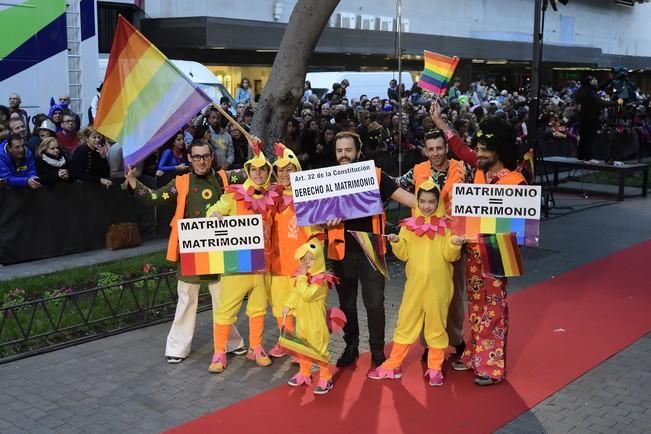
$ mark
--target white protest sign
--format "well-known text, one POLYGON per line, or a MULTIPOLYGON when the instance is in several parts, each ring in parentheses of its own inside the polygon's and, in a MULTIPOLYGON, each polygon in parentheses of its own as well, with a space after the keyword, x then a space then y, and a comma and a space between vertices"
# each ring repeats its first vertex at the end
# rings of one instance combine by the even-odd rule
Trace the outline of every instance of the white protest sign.
POLYGON ((459 183, 453 185, 452 202, 452 216, 490 217, 530 219, 540 220, 541 194, 541 186, 485 184, 467 184, 459 183))
POLYGON ((340 218, 344 220, 380 214, 383 210, 375 166, 373 161, 360 162, 293 173, 291 175, 291 183, 298 224, 302 226, 323 223, 331 219, 340 218))
POLYGON ((264 239, 262 215, 252 215, 217 218, 202 218, 182 219, 178 220, 178 232, 180 253, 186 253, 220 251, 234 251, 264 249, 264 239))

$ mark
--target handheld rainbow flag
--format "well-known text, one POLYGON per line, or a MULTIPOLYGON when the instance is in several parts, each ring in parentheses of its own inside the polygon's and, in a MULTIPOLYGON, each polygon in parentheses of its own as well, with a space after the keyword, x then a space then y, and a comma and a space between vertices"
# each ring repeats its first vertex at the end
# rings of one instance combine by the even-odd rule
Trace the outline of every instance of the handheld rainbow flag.
POLYGON ((480 252, 480 256, 483 270, 483 274, 499 277, 514 277, 522 275, 523 267, 515 233, 509 233, 487 234, 479 234, 477 241, 480 252))
POLYGON ((521 161, 516 169, 522 174, 529 185, 533 185, 535 182, 535 168, 534 149, 530 148, 523 156, 521 161))
POLYGON ((443 95, 447 89, 460 59, 456 56, 450 57, 425 50, 424 53, 425 68, 418 82, 418 86, 435 94, 439 95, 443 95))
POLYGON ((357 241, 374 269, 382 274, 385 278, 389 279, 389 274, 384 253, 385 249, 384 247, 385 243, 383 234, 381 235, 367 232, 347 230, 357 241))
POLYGON ((296 357, 306 359, 314 363, 321 364, 326 364, 330 361, 325 355, 321 354, 306 342, 298 337, 284 331, 279 338, 278 344, 288 353, 296 357))
POLYGON ((484 234, 507 233, 512 232, 516 234, 517 243, 520 245, 533 246, 538 246, 539 238, 540 221, 532 219, 516 218, 482 217, 454 216, 452 219, 452 232, 456 235, 464 236, 467 238, 476 238, 480 234, 484 234))
POLYGON ((111 50, 94 126, 100 133, 122 145, 125 167, 140 162, 162 145, 195 114, 212 101, 203 91, 194 87, 193 83, 180 71, 150 42, 123 17, 119 16, 117 27, 111 50))

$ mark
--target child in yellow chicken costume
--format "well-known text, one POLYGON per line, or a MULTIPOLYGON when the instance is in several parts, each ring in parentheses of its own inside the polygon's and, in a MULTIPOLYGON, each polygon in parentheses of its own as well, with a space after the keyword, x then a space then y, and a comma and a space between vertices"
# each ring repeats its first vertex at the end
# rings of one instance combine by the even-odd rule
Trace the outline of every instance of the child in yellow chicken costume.
MULTIPOLYGON (((294 258, 294 254, 300 246, 307 242, 308 238, 317 231, 316 227, 298 227, 297 222, 290 179, 290 173, 302 171, 300 163, 294 152, 281 143, 275 143, 274 150, 277 157, 272 167, 277 180, 275 189, 279 195, 276 211, 274 215, 271 236, 272 253, 271 258, 271 281, 269 298, 273 315, 276 319, 280 330, 284 326, 285 330, 293 333, 293 319, 290 314, 283 321, 283 310, 293 286, 292 278, 299 266, 299 260, 294 258)), ((268 352, 271 357, 282 357, 287 353, 277 344, 268 352)))
MULTIPOLYGON (((333 274, 326 272, 323 242, 317 238, 312 238, 298 248, 294 256, 300 263, 295 279, 293 289, 287 300, 284 313, 291 313, 296 317, 295 335, 309 346, 319 357, 319 380, 313 393, 319 395, 328 393, 332 389, 333 385, 329 364, 328 344, 330 335, 327 322, 326 299, 330 288, 338 281, 333 274)), ((305 384, 311 385, 311 370, 313 361, 304 356, 299 351, 298 356, 300 365, 299 372, 288 381, 289 385, 295 387, 305 384)))
POLYGON ((446 327, 448 310, 454 291, 452 278, 453 270, 451 263, 459 259, 463 239, 452 235, 449 225, 449 220, 445 215, 445 203, 439 200, 441 192, 431 177, 417 188, 417 207, 415 216, 402 221, 399 235, 388 235, 396 258, 406 262, 406 284, 395 330, 391 355, 383 364, 367 373, 370 379, 402 378, 401 366, 408 352, 410 345, 416 341, 423 329, 426 342, 429 348, 426 375, 431 386, 440 386, 444 383, 441 368, 448 342, 446 327))
MULTIPOLYGON (((271 362, 261 343, 264 329, 264 318, 268 301, 267 291, 269 280, 268 272, 242 273, 224 274, 221 279, 220 305, 213 313, 214 331, 214 352, 209 372, 220 373, 226 368, 226 343, 231 326, 236 322, 238 313, 245 297, 248 293, 246 312, 249 319, 249 349, 247 357, 261 366, 269 366, 271 362)), ((248 179, 242 184, 235 184, 228 186, 218 202, 207 210, 207 215, 214 217, 258 214, 262 215, 265 238, 265 255, 267 271, 270 267, 271 246, 270 237, 272 221, 278 194, 270 188, 271 167, 261 150, 261 143, 254 139, 250 143, 254 156, 243 165, 248 179)))

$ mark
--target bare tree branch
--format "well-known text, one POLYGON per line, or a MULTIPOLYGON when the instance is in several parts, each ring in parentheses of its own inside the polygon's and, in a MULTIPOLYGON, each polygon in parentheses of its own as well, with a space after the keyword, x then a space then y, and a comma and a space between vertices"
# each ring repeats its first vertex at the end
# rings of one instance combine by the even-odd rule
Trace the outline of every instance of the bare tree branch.
POLYGON ((299 0, 294 8, 273 64, 271 75, 260 98, 252 123, 252 133, 263 140, 265 153, 269 156, 273 156, 273 144, 282 138, 288 121, 304 93, 304 81, 309 60, 325 26, 340 0, 299 0))

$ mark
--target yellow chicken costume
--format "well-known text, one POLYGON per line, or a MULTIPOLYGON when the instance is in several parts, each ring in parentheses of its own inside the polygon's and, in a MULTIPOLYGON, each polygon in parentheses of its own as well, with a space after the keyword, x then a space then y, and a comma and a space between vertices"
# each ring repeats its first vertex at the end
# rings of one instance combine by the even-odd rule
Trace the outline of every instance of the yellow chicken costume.
MULTIPOLYGON (((314 259, 306 274, 296 275, 293 289, 287 300, 286 305, 296 318, 295 335, 307 344, 325 360, 330 360, 328 346, 330 335, 327 322, 326 299, 330 288, 336 283, 337 279, 334 275, 326 271, 323 241, 314 237, 297 249, 294 258, 300 260, 310 253, 314 259)), ((288 384, 295 387, 304 384, 311 385, 311 375, 312 361, 298 355, 300 366, 299 373, 289 380, 288 384)), ((333 386, 329 363, 319 362, 319 381, 313 392, 318 395, 328 393, 333 386)))
MULTIPOLYGON (((248 294, 246 313, 249 318, 249 350, 247 357, 261 366, 268 366, 272 363, 262 345, 262 338, 264 330, 264 319, 268 302, 267 289, 269 282, 268 272, 242 273, 224 274, 221 279, 221 289, 218 309, 213 312, 214 332, 214 352, 209 371, 215 373, 222 372, 226 367, 226 357, 225 350, 230 327, 235 323, 244 298, 248 294)), ((265 255, 267 271, 270 267, 271 246, 270 237, 273 215, 278 194, 270 188, 271 166, 261 151, 260 141, 250 141, 254 156, 243 165, 248 178, 242 185, 229 185, 216 204, 207 209, 208 217, 217 212, 224 216, 262 214, 265 238, 265 255), (266 166, 268 174, 262 184, 256 184, 249 173, 252 167, 261 168, 266 166)))
POLYGON ((433 215, 426 218, 418 207, 415 216, 402 221, 398 241, 391 243, 394 254, 399 259, 406 262, 406 284, 394 334, 393 345, 390 357, 379 367, 370 371, 368 377, 372 379, 399 378, 403 375, 400 368, 408 352, 409 346, 417 340, 423 328, 426 342, 429 348, 427 377, 431 386, 442 386, 441 368, 448 342, 446 327, 448 310, 454 291, 452 278, 453 268, 451 263, 459 259, 461 246, 452 243, 452 234, 449 228, 449 220, 445 215, 445 203, 440 198, 440 191, 431 177, 427 181, 420 185, 416 193, 419 199, 421 192, 433 192, 437 198, 438 205, 433 215))
MULTIPOLYGON (((276 211, 274 215, 271 236, 272 253, 271 258, 271 281, 269 297, 273 315, 276 319, 280 330, 284 326, 285 330, 293 333, 293 317, 289 314, 284 320, 282 312, 293 286, 292 278, 299 265, 299 260, 294 258, 294 254, 300 246, 307 242, 310 236, 317 231, 313 226, 301 227, 297 225, 296 213, 294 205, 291 184, 281 185, 279 180, 274 187, 279 195, 276 211)), ((275 175, 278 179, 278 170, 292 164, 297 172, 302 170, 300 163, 294 152, 281 143, 276 143, 274 148, 277 158, 273 165, 275 175)), ((284 357, 285 351, 277 345, 268 352, 271 357, 284 357)))

